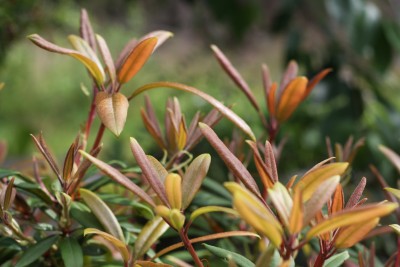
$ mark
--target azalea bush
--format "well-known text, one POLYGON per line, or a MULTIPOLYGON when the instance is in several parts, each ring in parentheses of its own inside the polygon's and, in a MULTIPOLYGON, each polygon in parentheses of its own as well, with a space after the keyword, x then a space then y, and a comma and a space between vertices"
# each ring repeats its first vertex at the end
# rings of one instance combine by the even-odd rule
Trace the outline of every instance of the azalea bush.
MULTIPOLYGON (((169 31, 158 30, 128 42, 117 59, 113 59, 104 38, 93 31, 86 11, 82 9, 80 21, 80 34, 67 36, 73 48, 60 47, 37 34, 28 35, 28 39, 38 47, 47 51, 76 58, 85 67, 92 81, 91 93, 92 101, 87 112, 87 119, 66 151, 62 163, 53 155, 45 140, 46 132, 32 134, 32 139, 39 153, 32 157, 32 171, 26 172, 10 169, 0 169, 0 261, 6 266, 206 266, 328 266, 382 264, 397 266, 400 261, 398 249, 387 259, 374 253, 374 247, 365 246, 364 239, 381 238, 384 233, 396 239, 395 232, 399 233, 400 226, 395 222, 388 227, 380 219, 398 210, 399 189, 384 189, 389 199, 374 203, 363 196, 368 177, 353 177, 352 163, 364 139, 354 142, 351 137, 345 145, 336 144, 333 150, 327 137, 329 159, 321 155, 321 162, 310 163, 311 168, 289 177, 281 177, 280 170, 285 163, 281 160, 283 153, 297 153, 285 151, 285 140, 281 133, 282 125, 290 123, 292 115, 317 85, 331 70, 323 69, 311 79, 298 75, 298 64, 294 61, 290 62, 279 85, 272 81, 267 65, 262 65, 264 101, 259 101, 244 79, 220 49, 212 44, 212 51, 223 70, 244 94, 258 115, 262 132, 256 135, 250 126, 227 105, 197 88, 176 82, 157 81, 131 89, 128 82, 137 75, 150 56, 173 35, 169 31), (145 96, 140 115, 157 152, 151 155, 147 154, 133 134, 130 140, 117 140, 131 149, 135 164, 104 158, 101 154, 104 131, 111 131, 117 138, 125 128, 130 102, 149 90, 168 90, 168 88, 189 93, 206 101, 213 108, 208 114, 198 111, 189 119, 181 108, 178 97, 166 99, 165 114, 156 114, 150 97, 145 96), (222 140, 213 127, 222 120, 227 120, 238 129, 229 140, 222 140), (222 178, 215 178, 211 162, 216 159, 222 160, 227 170, 222 178), (198 154, 196 148, 199 144, 208 144, 212 147, 208 153, 198 154), (346 187, 351 179, 359 182, 355 189, 349 192, 346 187), (93 129, 97 119, 101 123, 97 129, 93 129)), ((381 147, 384 153, 398 168, 400 159, 392 150, 381 147)), ((0 162, 6 157, 6 145, 3 141, 0 146, 0 162)), ((385 187, 384 180, 373 166, 374 173, 385 187)))

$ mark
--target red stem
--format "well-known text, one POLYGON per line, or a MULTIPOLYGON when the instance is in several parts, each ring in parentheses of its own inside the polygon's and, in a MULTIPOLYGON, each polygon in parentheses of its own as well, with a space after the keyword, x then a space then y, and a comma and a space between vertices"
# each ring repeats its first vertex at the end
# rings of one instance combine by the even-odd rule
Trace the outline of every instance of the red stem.
POLYGON ((197 267, 204 267, 200 259, 194 249, 193 246, 190 241, 185 230, 185 228, 182 228, 179 232, 180 237, 185 247, 188 251, 192 257, 197 267))
POLYGON ((95 100, 97 93, 98 90, 97 89, 94 85, 93 88, 93 96, 87 121, 86 122, 85 129, 85 133, 84 137, 86 142, 88 140, 92 124, 96 114, 95 109, 96 107, 95 100))
POLYGON ((100 145, 104 132, 105 128, 104 124, 101 124, 97 133, 97 135, 92 147, 91 151, 89 152, 91 153, 100 145))

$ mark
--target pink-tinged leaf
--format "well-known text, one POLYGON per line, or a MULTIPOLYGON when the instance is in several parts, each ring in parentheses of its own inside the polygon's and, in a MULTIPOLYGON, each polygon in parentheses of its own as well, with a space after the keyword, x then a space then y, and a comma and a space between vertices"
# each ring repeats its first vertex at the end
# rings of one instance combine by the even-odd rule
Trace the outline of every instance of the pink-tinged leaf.
POLYGON ((333 70, 329 68, 321 71, 311 79, 307 86, 306 90, 303 96, 303 100, 310 94, 313 89, 326 75, 332 71, 333 70))
POLYGON ((120 252, 123 259, 126 264, 129 262, 130 258, 128 247, 125 244, 125 243, 115 237, 114 236, 107 233, 94 228, 86 228, 84 231, 84 235, 93 234, 98 235, 110 242, 114 247, 118 249, 119 253, 120 252))
POLYGON ((252 193, 261 198, 258 187, 254 179, 246 168, 242 163, 226 146, 219 138, 215 133, 208 125, 199 122, 199 126, 203 134, 209 142, 214 148, 225 163, 229 169, 252 193))
MULTIPOLYGON (((259 235, 252 232, 244 231, 227 231, 229 232, 225 232, 213 234, 208 235, 195 238, 189 240, 191 244, 202 242, 219 239, 224 238, 245 236, 261 238, 260 237, 259 235)), ((158 252, 152 259, 158 258, 170 252, 179 248, 184 247, 183 241, 175 244, 165 248, 158 252)))
POLYGON ((230 109, 225 106, 220 102, 211 96, 193 87, 182 84, 171 82, 153 82, 155 83, 150 83, 143 86, 135 90, 132 94, 127 100, 130 100, 141 93, 151 89, 163 87, 172 88, 180 90, 194 94, 202 98, 213 106, 225 117, 231 121, 239 128, 249 136, 252 140, 256 140, 255 136, 251 129, 246 122, 237 115, 230 109))
POLYGON ((137 141, 137 140, 131 137, 130 140, 131 149, 134 156, 144 175, 144 177, 148 183, 163 203, 165 206, 170 207, 166 194, 165 189, 163 184, 160 180, 156 171, 151 164, 143 150, 137 141))
POLYGON ((85 65, 85 66, 96 80, 98 84, 103 84, 105 76, 103 69, 98 61, 99 60, 95 61, 86 55, 80 52, 74 50, 61 47, 49 42, 38 35, 34 34, 27 37, 34 43, 45 50, 56 53, 63 54, 71 56, 75 58, 85 65))
POLYGON ((272 176, 271 177, 273 181, 277 182, 279 179, 277 170, 277 166, 275 156, 274 150, 270 142, 267 140, 265 143, 265 163, 267 166, 267 168, 271 170, 270 172, 272 176))
POLYGON ((106 92, 98 92, 95 100, 96 106, 96 111, 101 121, 111 132, 117 136, 119 136, 123 129, 126 121, 129 105, 127 98, 123 94, 119 93, 109 94, 106 92))
POLYGON ((211 156, 208 154, 202 154, 195 158, 189 166, 186 171, 183 177, 182 186, 182 208, 185 209, 187 208, 195 196, 197 192, 201 186, 202 182, 206 176, 211 162, 211 156))
POLYGON ((268 67, 266 64, 262 64, 262 76, 263 86, 265 98, 265 103, 268 103, 268 99, 269 93, 272 83, 270 75, 270 72, 268 67))
POLYGON ((376 227, 379 222, 380 218, 375 218, 368 221, 365 221, 359 224, 356 224, 345 227, 340 229, 335 238, 334 246, 338 249, 343 249, 352 247, 354 245, 362 240, 372 229, 376 227))
POLYGON ((276 95, 277 83, 274 82, 271 86, 268 92, 267 102, 267 106, 270 116, 272 116, 274 117, 276 113, 276 95))
POLYGON ((147 155, 147 158, 150 163, 157 174, 159 179, 163 184, 165 180, 165 179, 168 174, 168 172, 160 162, 155 158, 153 156, 147 155))
POLYGON ((134 260, 141 258, 155 242, 159 240, 159 239, 169 227, 167 223, 161 217, 157 216, 155 218, 148 222, 146 224, 141 230, 140 233, 135 241, 134 252, 133 250, 132 256, 134 260))
POLYGON ((313 193, 311 197, 304 205, 304 212, 303 225, 308 225, 310 221, 314 218, 317 212, 321 211, 324 204, 328 202, 335 190, 340 180, 340 176, 336 175, 329 178, 320 184, 316 190, 313 193))
POLYGON ((400 156, 392 150, 382 145, 378 147, 380 148, 379 149, 391 163, 392 163, 399 173, 400 173, 400 156))
POLYGON ((96 46, 95 35, 90 22, 86 9, 81 9, 80 24, 80 34, 83 39, 87 42, 94 51, 96 51, 96 46))
POLYGON ((116 79, 116 72, 115 65, 108 47, 106 42, 102 36, 98 35, 96 35, 97 44, 98 44, 101 55, 106 66, 106 69, 108 73, 112 84, 115 85, 116 79))
POLYGON ((138 43, 138 40, 135 38, 133 38, 126 44, 120 53, 115 63, 116 68, 119 69, 124 60, 134 48, 138 43))
POLYGON ((79 152, 96 166, 105 174, 121 185, 135 194, 140 198, 150 205, 154 207, 155 207, 155 203, 154 202, 146 192, 138 186, 116 169, 100 160, 81 150, 79 152))
POLYGON ((155 37, 156 39, 157 37, 157 43, 155 47, 154 48, 153 52, 167 40, 173 36, 173 33, 168 31, 160 30, 156 31, 154 31, 147 34, 140 39, 139 42, 146 39, 155 37))
POLYGON ((298 234, 296 233, 300 232, 303 227, 304 207, 302 197, 302 189, 298 189, 293 191, 293 205, 290 214, 289 219, 289 223, 288 227, 289 233, 294 234, 298 234))
POLYGON ((269 169, 268 169, 266 164, 263 161, 257 147, 256 143, 252 141, 247 141, 253 151, 254 160, 257 170, 265 189, 271 188, 273 187, 275 182, 273 179, 269 169))
POLYGON ((321 183, 330 178, 336 175, 342 175, 348 167, 348 163, 331 163, 314 168, 314 170, 305 174, 301 179, 295 186, 296 189, 302 183, 303 191, 303 201, 309 200, 315 191, 321 183))
POLYGON ((291 60, 288 65, 282 78, 279 89, 279 95, 280 97, 283 91, 292 80, 296 78, 298 71, 298 65, 296 61, 292 60, 291 60))
POLYGON ((37 139, 34 135, 30 134, 33 139, 37 147, 42 154, 43 155, 53 171, 56 175, 59 181, 62 186, 64 185, 64 182, 62 178, 58 167, 54 159, 54 158, 50 152, 43 138, 42 134, 39 135, 39 139, 37 139))
POLYGON ((91 211, 96 217, 103 226, 106 231, 121 241, 125 242, 124 236, 120 225, 118 221, 113 212, 99 196, 91 191, 86 189, 81 188, 79 191, 81 196, 91 211))
POLYGON ((144 110, 142 107, 141 112, 141 114, 143 122, 147 130, 157 143, 160 148, 165 149, 166 147, 162 136, 160 130, 159 132, 158 126, 155 122, 150 119, 148 115, 144 110))
POLYGON ((280 97, 278 102, 278 106, 276 112, 276 117, 279 122, 283 122, 287 120, 291 115, 297 107, 303 100, 303 97, 308 81, 306 77, 297 77, 290 82, 284 89, 280 97))
POLYGON ((333 214, 343 210, 344 206, 344 196, 343 189, 340 183, 337 186, 335 191, 333 195, 332 202, 330 208, 330 214, 333 214))
POLYGON ((346 208, 352 208, 356 206, 360 199, 362 195, 366 185, 366 179, 367 178, 363 177, 353 192, 348 201, 346 204, 346 208))
POLYGON ((250 88, 246 82, 224 54, 223 53, 216 45, 211 45, 211 49, 212 49, 216 58, 221 66, 234 82, 241 90, 246 96, 249 100, 255 109, 258 111, 260 110, 259 106, 250 88))
POLYGON ((338 228, 370 221, 371 220, 388 215, 399 207, 397 203, 384 203, 382 204, 373 204, 361 206, 348 210, 344 210, 328 218, 310 229, 306 235, 306 239, 308 240, 315 236, 319 235, 338 228))
POLYGON ((117 73, 118 81, 122 84, 127 82, 136 75, 136 74, 143 66, 147 61, 153 52, 155 47, 158 42, 156 37, 151 37, 140 42, 133 48, 123 61, 117 73))

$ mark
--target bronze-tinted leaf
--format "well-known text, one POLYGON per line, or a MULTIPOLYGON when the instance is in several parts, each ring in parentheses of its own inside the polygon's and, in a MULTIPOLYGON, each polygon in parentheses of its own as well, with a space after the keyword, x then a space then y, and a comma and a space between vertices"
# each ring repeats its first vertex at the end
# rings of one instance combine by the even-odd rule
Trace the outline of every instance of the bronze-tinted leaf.
POLYGON ((342 210, 343 210, 344 206, 344 198, 343 189, 340 183, 337 186, 333 196, 331 205, 330 209, 330 213, 333 214, 342 210))
POLYGON ((158 47, 162 45, 165 41, 173 36, 173 33, 168 31, 161 30, 157 30, 149 33, 143 36, 139 41, 139 42, 146 39, 155 37, 156 39, 157 37, 157 43, 153 51, 154 52, 158 47))
POLYGON ((137 141, 137 140, 131 137, 130 140, 131 149, 134 156, 144 175, 144 177, 148 183, 163 203, 165 206, 170 207, 166 194, 165 189, 163 184, 160 180, 156 171, 151 164, 148 159, 142 148, 137 141))
POLYGON ((150 37, 152 38, 145 39, 137 44, 128 55, 127 55, 117 73, 118 81, 122 84, 127 82, 141 69, 153 52, 156 46, 158 41, 156 37, 150 37))
POLYGON ((300 232, 303 227, 304 207, 302 199, 302 192, 301 188, 296 189, 298 190, 294 190, 293 195, 293 206, 290 213, 288 229, 291 234, 295 234, 299 232, 300 232))
POLYGON ((64 160, 63 173, 63 178, 65 182, 65 183, 69 184, 71 179, 71 177, 73 174, 74 161, 76 152, 76 143, 74 142, 70 147, 66 155, 64 160))
POLYGON ((99 47, 100 52, 107 69, 112 85, 115 85, 116 79, 116 71, 112 57, 106 42, 102 36, 98 35, 96 35, 96 39, 99 47))
POLYGON ((270 75, 270 72, 268 67, 266 64, 262 64, 262 76, 263 86, 265 98, 265 103, 268 103, 268 99, 269 93, 272 83, 270 75))
POLYGON ((16 191, 13 187, 14 182, 15 178, 13 176, 9 182, 6 187, 6 188, 1 191, 1 202, 0 204, 4 211, 8 210, 10 206, 13 202, 15 198, 16 192, 16 191))
POLYGON ((230 109, 214 98, 207 94, 193 87, 182 84, 171 82, 156 82, 154 83, 150 83, 143 86, 135 90, 132 94, 128 99, 130 100, 141 93, 151 89, 163 87, 172 88, 180 90, 194 94, 202 98, 206 101, 212 105, 224 116, 231 121, 244 132, 253 140, 256 140, 255 136, 251 129, 246 122, 237 115, 230 109))
POLYGON ((271 188, 273 187, 275 182, 272 177, 269 170, 266 165, 263 161, 257 147, 256 143, 252 141, 247 141, 253 151, 253 155, 255 164, 257 171, 260 176, 260 177, 265 189, 271 188))
POLYGON ((208 154, 202 154, 195 158, 189 166, 186 171, 183 177, 182 186, 182 207, 183 209, 187 208, 195 196, 197 192, 201 186, 202 182, 206 176, 211 162, 211 156, 208 154))
POLYGON ((241 90, 246 96, 249 100, 255 109, 258 111, 260 110, 259 106, 249 86, 229 60, 223 53, 216 45, 211 45, 211 49, 213 50, 214 54, 218 61, 221 66, 234 82, 241 90))
POLYGON ((354 245, 363 239, 379 222, 380 218, 375 218, 368 221, 365 221, 359 224, 355 224, 348 226, 344 228, 341 228, 335 238, 335 246, 337 249, 341 249, 348 248, 354 245))
POLYGON ((165 179, 168 174, 168 172, 160 162, 155 158, 153 156, 147 155, 147 158, 151 165, 158 175, 159 180, 163 183, 164 183, 165 179))
POLYGON ((205 124, 199 122, 199 127, 206 138, 214 148, 225 163, 229 169, 252 193, 259 197, 260 197, 260 193, 257 185, 254 179, 246 168, 243 164, 226 146, 219 138, 211 128, 205 124))
POLYGON ((276 112, 276 95, 277 83, 273 83, 270 88, 268 92, 267 101, 267 106, 270 116, 275 116, 276 112))
POLYGON ((276 117, 280 123, 288 119, 297 107, 303 100, 303 96, 305 92, 308 81, 306 77, 297 77, 290 82, 284 89, 279 99, 278 106, 276 112, 276 117))
POLYGON ((398 173, 400 173, 400 156, 392 150, 389 148, 382 145, 380 147, 379 145, 379 150, 384 154, 387 159, 389 159, 396 169, 397 169, 398 173))
POLYGON ((316 85, 317 84, 329 73, 333 70, 331 69, 325 69, 321 71, 318 74, 313 77, 307 85, 306 91, 305 92, 303 96, 303 100, 308 96, 316 85))
POLYGON ((360 199, 363 193, 364 189, 366 185, 366 179, 367 178, 363 177, 353 192, 348 201, 346 204, 346 208, 352 208, 356 206, 360 199))
POLYGON ((113 212, 99 196, 91 191, 86 189, 81 188, 79 191, 81 196, 91 211, 97 218, 103 226, 106 231, 123 242, 125 242, 124 236, 120 225, 118 221, 113 212))
POLYGON ((279 97, 291 81, 296 78, 298 71, 298 65, 296 61, 292 60, 288 63, 288 64, 284 74, 282 77, 279 89, 279 97))
POLYGON ((146 192, 130 180, 116 169, 106 163, 105 163, 100 160, 81 150, 79 152, 86 158, 89 160, 103 172, 115 181, 122 185, 129 190, 135 194, 150 205, 154 207, 155 207, 155 203, 154 202, 146 192))
POLYGON ((126 121, 128 111, 129 103, 124 95, 120 93, 110 94, 102 92, 97 93, 95 101, 96 105, 96 111, 102 123, 113 133, 117 136, 119 136, 123 129, 126 121))
POLYGON ((96 48, 95 35, 90 22, 89 17, 87 13, 86 9, 81 9, 80 24, 80 34, 83 39, 87 42, 94 51, 96 51, 96 48))

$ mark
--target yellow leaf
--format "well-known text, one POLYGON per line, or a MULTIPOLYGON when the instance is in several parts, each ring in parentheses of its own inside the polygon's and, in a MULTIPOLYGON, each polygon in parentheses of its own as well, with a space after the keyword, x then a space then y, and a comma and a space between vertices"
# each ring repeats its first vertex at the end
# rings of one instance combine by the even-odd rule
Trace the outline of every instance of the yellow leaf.
POLYGON ((306 77, 298 77, 290 81, 288 85, 284 89, 280 98, 276 112, 276 117, 279 122, 283 122, 288 119, 297 107, 303 100, 304 93, 305 93, 308 80, 306 77))
POLYGON ((400 234, 400 225, 396 224, 393 224, 389 225, 399 236, 400 234))
POLYGON ((214 206, 207 206, 196 209, 195 211, 193 211, 190 217, 190 221, 192 221, 192 222, 200 215, 212 212, 222 212, 234 215, 234 216, 238 216, 239 215, 237 211, 233 209, 224 207, 214 206))
POLYGON ((171 207, 172 208, 180 210, 182 206, 182 190, 181 185, 182 179, 180 175, 173 173, 166 175, 165 182, 165 189, 167 197, 168 200, 171 207))
POLYGON ((386 187, 388 188, 384 188, 384 189, 393 194, 396 198, 400 199, 400 190, 398 189, 392 188, 386 187))
POLYGON ((122 84, 128 82, 142 67, 146 62, 153 52, 157 44, 158 40, 156 37, 152 37, 143 40, 136 45, 125 59, 117 73, 118 81, 122 84))
POLYGON ((92 234, 96 234, 99 235, 105 239, 110 242, 118 249, 121 254, 124 261, 126 263, 128 262, 130 258, 129 251, 126 245, 120 240, 113 236, 109 234, 94 228, 86 228, 84 231, 84 235, 92 234))
POLYGON ((293 200, 292 200, 286 187, 279 182, 276 182, 273 187, 272 189, 268 189, 268 196, 271 200, 281 219, 286 226, 290 225, 289 224, 289 219, 293 204, 293 200))
POLYGON ((380 218, 374 218, 374 219, 357 224, 351 225, 340 230, 337 234, 335 240, 335 247, 339 249, 349 248, 363 239, 379 222, 380 218))
POLYGON ((111 132, 117 136, 119 136, 123 129, 126 121, 128 111, 129 103, 127 99, 123 94, 119 93, 109 94, 105 92, 98 92, 95 100, 96 106, 96 110, 99 117, 102 122, 111 132))
POLYGON ((345 210, 341 212, 337 213, 325 220, 315 226, 308 231, 306 238, 308 240, 315 236, 319 235, 338 228, 343 227, 350 225, 357 224, 365 222, 381 217, 385 216, 391 213, 398 207, 398 203, 386 203, 382 204, 373 204, 362 206, 349 210, 345 210))
POLYGON ((294 186, 296 190, 302 183, 303 191, 303 203, 310 199, 313 194, 320 184, 331 177, 336 175, 340 175, 344 173, 348 166, 348 163, 339 162, 341 163, 333 163, 320 166, 309 172, 302 177, 299 182, 294 186))

